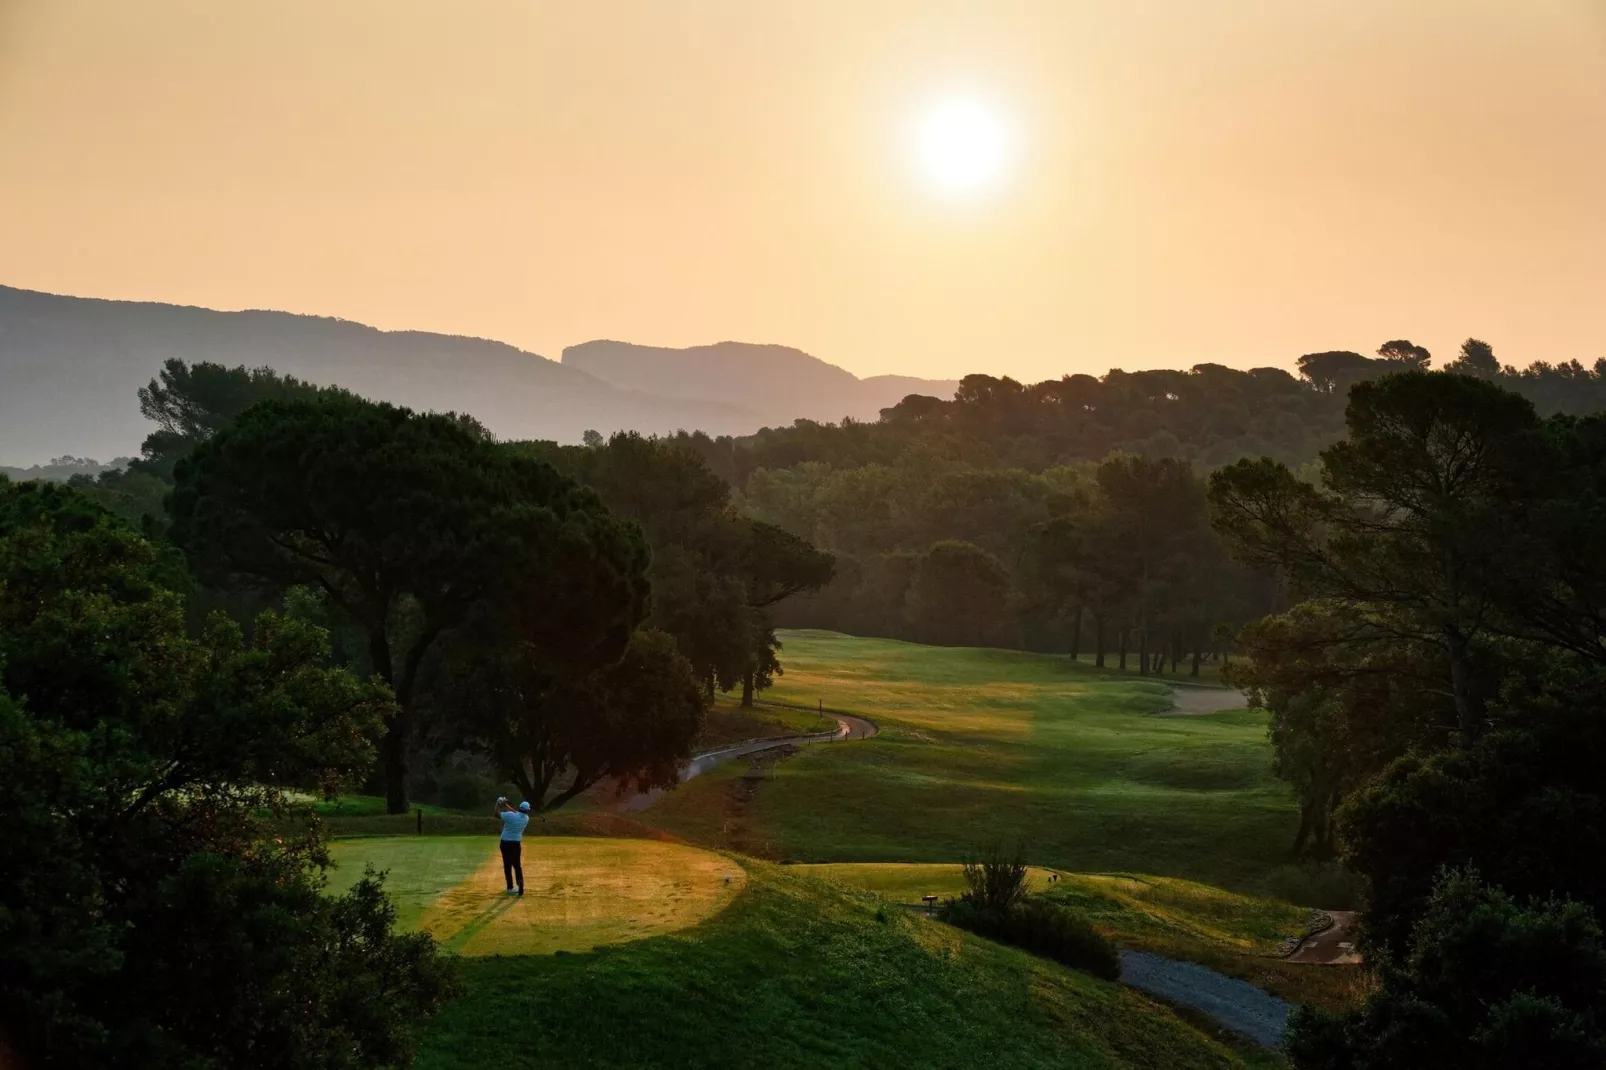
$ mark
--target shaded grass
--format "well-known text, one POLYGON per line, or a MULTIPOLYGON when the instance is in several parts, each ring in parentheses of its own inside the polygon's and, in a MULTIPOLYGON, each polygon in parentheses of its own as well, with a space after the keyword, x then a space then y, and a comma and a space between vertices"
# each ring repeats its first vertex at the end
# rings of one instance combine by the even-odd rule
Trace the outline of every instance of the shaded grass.
POLYGON ((879 905, 877 899, 763 863, 749 863, 751 883, 729 908, 694 929, 582 955, 464 960, 464 994, 430 1025, 419 1067, 475 1066, 924 1066, 1201 1068, 1243 1065, 1234 1053, 1188 1026, 1172 1012, 1131 991, 879 905))
POLYGON ((1072 871, 1133 871, 1186 878, 1245 892, 1267 892, 1272 875, 1285 863, 1298 819, 1288 788, 1272 777, 1263 713, 1241 710, 1205 716, 1159 717, 1171 704, 1165 684, 1113 676, 1061 658, 1003 650, 938 648, 819 632, 784 633, 788 669, 772 693, 777 699, 811 706, 818 702, 876 719, 883 732, 872 740, 811 746, 781 764, 751 799, 735 799, 740 771, 721 767, 669 794, 639 817, 695 842, 727 846, 734 823, 750 851, 801 861, 949 862, 967 857, 995 839, 1025 839, 1035 862, 1072 871))

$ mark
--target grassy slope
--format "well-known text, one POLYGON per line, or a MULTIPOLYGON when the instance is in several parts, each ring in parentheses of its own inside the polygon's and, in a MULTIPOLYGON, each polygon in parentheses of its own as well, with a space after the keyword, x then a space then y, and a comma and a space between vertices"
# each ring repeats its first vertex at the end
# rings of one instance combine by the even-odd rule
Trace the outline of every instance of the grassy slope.
MULTIPOLYGON (((1071 906, 1121 946, 1200 963, 1245 980, 1292 1001, 1335 1007, 1349 1003, 1363 979, 1359 971, 1288 963, 1280 959, 1281 941, 1301 931, 1309 912, 1280 900, 1240 895, 1186 880, 1129 874, 1060 874, 1057 882, 1049 884, 1047 871, 1033 869, 1028 880, 1030 890, 1071 906)), ((877 893, 893 903, 918 904, 926 893, 952 897, 965 889, 960 865, 847 863, 802 866, 797 869, 877 893)))
POLYGON ((1034 862, 1077 871, 1132 871, 1188 878, 1242 891, 1267 891, 1284 862, 1297 820, 1288 789, 1271 777, 1263 717, 1247 710, 1199 717, 1148 717, 1170 706, 1163 684, 1105 674, 1062 658, 998 650, 947 649, 813 632, 784 634, 787 671, 773 691, 777 699, 859 712, 876 720, 884 731, 872 741, 814 746, 782 764, 748 804, 732 802, 741 768, 724 766, 672 793, 640 817, 695 842, 726 846, 736 825, 748 849, 804 861, 955 861, 996 839, 1024 838, 1034 862))
POLYGON ((419 1067, 496 1066, 951 1066, 982 1062, 991 1067, 1224 1067, 1238 1065, 1237 1056, 1136 993, 964 935, 893 908, 880 908, 873 897, 763 863, 748 863, 750 884, 730 908, 694 929, 581 955, 463 960, 464 994, 431 1025, 419 1067))

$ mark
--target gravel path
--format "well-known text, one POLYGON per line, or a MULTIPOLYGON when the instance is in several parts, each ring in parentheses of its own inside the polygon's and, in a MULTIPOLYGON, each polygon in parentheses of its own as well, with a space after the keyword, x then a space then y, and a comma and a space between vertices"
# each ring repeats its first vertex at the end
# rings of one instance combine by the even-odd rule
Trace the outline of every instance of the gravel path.
POLYGON ((1334 921, 1331 927, 1309 938, 1292 954, 1288 956, 1288 961, 1326 965, 1353 965, 1361 963, 1362 958, 1355 948, 1354 941, 1355 915, 1353 911, 1335 911, 1327 912, 1334 921))
POLYGON ((1282 1039, 1291 1005, 1243 981, 1223 975, 1197 964, 1173 960, 1148 953, 1124 950, 1120 952, 1123 983, 1167 1000, 1202 1012, 1229 1029, 1249 1037, 1266 1047, 1276 1047, 1282 1039))

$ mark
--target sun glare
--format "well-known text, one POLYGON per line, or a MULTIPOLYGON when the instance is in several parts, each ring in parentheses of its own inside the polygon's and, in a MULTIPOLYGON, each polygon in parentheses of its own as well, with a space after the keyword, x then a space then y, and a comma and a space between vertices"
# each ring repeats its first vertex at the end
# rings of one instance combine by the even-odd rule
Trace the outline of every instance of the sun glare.
POLYGON ((1000 114, 981 101, 970 97, 952 97, 936 103, 922 115, 915 132, 916 162, 922 179, 938 193, 955 196, 976 194, 995 186, 1006 172, 1013 150, 1012 131, 1000 114))

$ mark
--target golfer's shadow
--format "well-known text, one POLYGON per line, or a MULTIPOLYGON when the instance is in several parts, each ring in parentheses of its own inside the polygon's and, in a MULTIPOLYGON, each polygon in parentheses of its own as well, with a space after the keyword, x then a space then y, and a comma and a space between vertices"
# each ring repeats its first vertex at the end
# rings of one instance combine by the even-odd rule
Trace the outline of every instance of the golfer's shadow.
POLYGON ((481 931, 493 923, 503 914, 523 898, 503 895, 467 921, 468 922, 445 942, 446 949, 456 954, 481 931))

